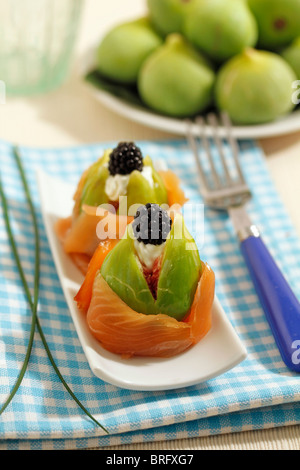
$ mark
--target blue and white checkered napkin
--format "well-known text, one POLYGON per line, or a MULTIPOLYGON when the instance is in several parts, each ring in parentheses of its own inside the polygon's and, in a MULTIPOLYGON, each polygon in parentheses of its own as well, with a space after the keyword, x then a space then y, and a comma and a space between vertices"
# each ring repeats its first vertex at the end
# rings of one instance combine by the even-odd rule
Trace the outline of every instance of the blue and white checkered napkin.
MULTIPOLYGON (((219 377, 197 386, 168 392, 139 392, 123 390, 103 382, 92 374, 80 344, 60 286, 43 225, 39 205, 35 171, 39 166, 50 174, 76 183, 82 171, 99 156, 102 150, 114 144, 110 143, 61 150, 42 150, 22 148, 21 153, 37 208, 41 235, 41 284, 39 317, 54 357, 63 375, 77 396, 89 410, 110 432, 109 436, 101 436, 101 430, 86 417, 63 388, 49 362, 37 333, 32 356, 24 381, 13 401, 0 418, 0 449, 81 448, 170 439, 265 428, 300 423, 300 376, 288 370, 282 362, 242 258, 232 226, 226 215, 208 210, 205 214, 205 241, 200 250, 202 258, 210 264, 216 273, 216 292, 225 310, 248 351, 248 358, 235 368, 219 377)), ((266 242, 299 298, 300 296, 300 243, 271 181, 260 149, 252 142, 243 142, 241 161, 254 197, 248 207, 253 219, 260 226, 266 242)), ((0 403, 4 402, 20 370, 29 336, 31 318, 7 238, 2 213, 0 214, 0 403)), ((34 241, 31 221, 9 143, 0 143, 0 169, 8 197, 21 256, 29 282, 33 285, 34 259, 34 241)), ((181 179, 187 195, 193 202, 201 202, 193 158, 184 141, 140 142, 141 150, 155 159, 162 157, 181 179)))

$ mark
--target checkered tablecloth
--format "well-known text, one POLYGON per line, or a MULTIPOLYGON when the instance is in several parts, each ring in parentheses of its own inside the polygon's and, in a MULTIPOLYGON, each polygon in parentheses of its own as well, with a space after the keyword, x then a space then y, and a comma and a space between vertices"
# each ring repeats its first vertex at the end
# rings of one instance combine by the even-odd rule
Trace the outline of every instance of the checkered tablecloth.
MULTIPOLYGON (((115 143, 101 144, 66 149, 20 149, 36 207, 41 235, 41 279, 39 317, 53 355, 64 377, 76 395, 89 410, 111 432, 107 437, 87 418, 64 389, 52 368, 37 332, 30 363, 21 387, 13 401, 0 418, 0 449, 82 448, 198 436, 264 428, 300 423, 300 376, 288 370, 282 361, 259 303, 243 260, 230 222, 226 215, 206 209, 204 239, 191 229, 199 245, 201 257, 211 265, 216 274, 216 288, 217 294, 229 318, 248 351, 247 360, 226 373, 201 385, 167 392, 138 392, 123 390, 103 382, 92 374, 80 344, 64 298, 49 247, 40 212, 35 170, 40 167, 50 174, 76 183, 82 171, 97 158, 104 148, 111 148, 115 143)), ((241 161, 253 195, 249 210, 254 222, 261 228, 265 241, 296 293, 300 298, 300 242, 269 177, 261 150, 251 141, 241 143, 241 161)), ((31 317, 14 262, 5 230, 2 211, 0 214, 0 404, 5 401, 22 365, 29 336, 31 317)), ((11 145, 0 141, 0 171, 8 198, 18 245, 29 284, 33 286, 34 258, 34 240, 31 220, 16 166, 13 158, 11 145)), ((193 158, 185 141, 139 142, 143 154, 149 154, 153 159, 162 158, 180 177, 187 195, 191 201, 201 203, 193 158)), ((192 224, 187 213, 186 225, 191 228, 192 224)))

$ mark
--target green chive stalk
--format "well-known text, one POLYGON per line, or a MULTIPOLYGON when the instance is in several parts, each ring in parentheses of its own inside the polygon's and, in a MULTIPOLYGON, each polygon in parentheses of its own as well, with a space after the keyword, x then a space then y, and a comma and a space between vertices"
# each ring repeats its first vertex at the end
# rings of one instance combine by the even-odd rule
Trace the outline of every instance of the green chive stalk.
POLYGON ((0 410, 0 416, 12 400, 21 384, 28 365, 32 349, 34 337, 35 327, 36 325, 43 344, 51 364, 63 385, 73 399, 82 410, 93 422, 107 433, 109 433, 88 411, 77 398, 68 385, 61 374, 55 362, 41 327, 37 313, 39 293, 40 267, 40 256, 39 252, 40 244, 38 225, 33 203, 26 177, 18 149, 14 147, 14 156, 17 164, 32 218, 35 238, 35 264, 34 287, 34 294, 33 299, 24 273, 16 244, 12 230, 9 216, 9 212, 7 200, 3 187, 2 182, 0 177, 0 194, 2 201, 5 224, 9 240, 26 296, 32 313, 32 317, 29 341, 23 365, 13 388, 8 398, 2 406, 0 410))

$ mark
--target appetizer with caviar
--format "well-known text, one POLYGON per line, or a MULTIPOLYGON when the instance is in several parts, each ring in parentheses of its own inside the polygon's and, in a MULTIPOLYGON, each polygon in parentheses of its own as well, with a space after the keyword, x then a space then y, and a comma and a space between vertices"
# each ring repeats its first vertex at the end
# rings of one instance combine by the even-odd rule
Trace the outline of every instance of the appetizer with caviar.
POLYGON ((105 349, 125 357, 138 356, 169 357, 181 353, 202 339, 210 329, 215 282, 214 273, 208 265, 201 261, 196 244, 187 229, 180 213, 176 213, 172 221, 169 213, 156 204, 148 204, 140 207, 136 213, 133 222, 128 225, 122 239, 109 253, 104 259, 96 252, 92 259, 84 282, 75 299, 80 310, 86 313, 88 327, 93 335, 105 349))
POLYGON ((60 219, 56 225, 56 230, 66 253, 70 254, 78 266, 85 273, 89 262, 100 242, 104 255, 121 239, 125 232, 127 224, 133 220, 133 216, 130 212, 130 208, 150 202, 160 205, 166 204, 170 207, 175 204, 182 206, 186 201, 178 178, 171 170, 161 171, 156 171, 150 156, 143 157, 141 150, 132 142, 122 142, 114 149, 105 151, 101 158, 85 171, 80 180, 74 198, 74 207, 72 215, 68 218, 60 219), (96 230, 101 220, 105 220, 107 229, 104 234, 96 230))

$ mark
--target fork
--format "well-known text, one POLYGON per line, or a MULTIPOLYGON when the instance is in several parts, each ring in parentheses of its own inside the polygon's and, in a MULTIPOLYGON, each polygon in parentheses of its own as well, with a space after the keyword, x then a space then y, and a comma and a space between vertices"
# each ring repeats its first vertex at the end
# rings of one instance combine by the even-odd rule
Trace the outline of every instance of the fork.
POLYGON ((300 304, 288 283, 275 262, 262 239, 258 228, 249 218, 245 206, 252 196, 243 174, 239 160, 239 145, 233 135, 231 121, 226 113, 221 113, 220 118, 223 125, 223 132, 222 137, 218 118, 213 112, 207 116, 207 122, 201 117, 196 118, 196 124, 204 150, 208 171, 198 149, 198 143, 193 131, 193 125, 188 119, 187 124, 187 139, 194 155, 201 185, 201 192, 205 204, 212 209, 227 211, 231 219, 240 243, 240 247, 257 293, 284 363, 293 371, 300 372, 300 304), (230 167, 228 158, 225 153, 222 139, 224 132, 232 155, 230 167), (219 168, 213 154, 208 135, 208 125, 210 126, 211 138, 218 152, 219 168))

